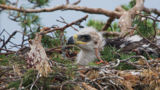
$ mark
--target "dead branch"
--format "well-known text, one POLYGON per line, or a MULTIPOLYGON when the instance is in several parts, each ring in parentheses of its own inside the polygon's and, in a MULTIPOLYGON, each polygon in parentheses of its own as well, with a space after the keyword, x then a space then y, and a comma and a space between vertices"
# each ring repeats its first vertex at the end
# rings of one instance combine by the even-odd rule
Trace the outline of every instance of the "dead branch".
POLYGON ((132 20, 138 12, 139 14, 141 10, 142 12, 144 5, 144 0, 136 0, 136 4, 133 8, 128 11, 123 12, 123 13, 119 20, 119 25, 121 32, 121 37, 127 36, 125 35, 128 34, 131 30, 132 29, 127 29, 132 26, 132 20))
POLYGON ((69 4, 71 2, 68 0, 66 0, 66 4, 69 4))
POLYGON ((141 37, 142 37, 147 41, 154 46, 160 51, 160 47, 145 37, 136 29, 135 29, 139 34, 141 37))
POLYGON ((67 81, 61 84, 60 89, 61 90, 63 90, 63 86, 66 84, 76 84, 74 85, 78 84, 73 80, 69 80, 71 81, 67 81))
MULTIPOLYGON (((105 25, 102 30, 103 31, 108 29, 111 25, 111 24, 115 19, 115 17, 110 17, 107 21, 105 25)), ((122 13, 126 11, 120 6, 119 6, 114 10, 120 12, 122 13)))
POLYGON ((32 84, 30 88, 30 90, 32 90, 33 87, 38 80, 40 76, 39 72, 36 77, 36 78, 32 84))
POLYGON ((100 8, 91 8, 79 6, 73 5, 61 5, 50 8, 36 9, 31 9, 17 8, 13 6, 5 5, 0 4, 0 8, 8 10, 12 10, 21 12, 30 13, 34 13, 47 12, 51 12, 59 10, 73 10, 80 11, 93 14, 100 14, 108 16, 113 17, 119 18, 121 15, 121 13, 115 11, 111 11, 100 8))
POLYGON ((1 48, 0 49, 1 50, 8 52, 16 52, 11 50, 1 48))
POLYGON ((110 17, 107 21, 105 25, 102 30, 103 31, 107 30, 111 25, 112 21, 114 21, 115 18, 114 17, 110 17))
POLYGON ((24 41, 26 30, 26 26, 23 31, 22 37, 21 48, 25 47, 24 46, 25 39, 24 41))
POLYGON ((91 86, 84 82, 82 82, 82 86, 86 89, 84 90, 97 90, 97 89, 91 86))
POLYGON ((82 0, 77 0, 77 1, 72 4, 75 5, 76 5, 80 3, 81 1, 82 0))
POLYGON ((49 58, 48 58, 44 49, 41 43, 42 35, 38 33, 36 33, 36 35, 34 39, 29 41, 31 50, 29 50, 31 51, 27 53, 27 57, 26 60, 27 58, 27 63, 29 64, 31 68, 35 68, 41 76, 47 76, 48 74, 49 73, 53 71, 51 69, 48 60, 49 62, 49 58))
POLYGON ((67 28, 73 25, 83 21, 83 20, 87 20, 85 19, 89 16, 87 15, 79 19, 68 24, 62 27, 48 28, 49 27, 42 28, 44 29, 41 31, 44 31, 39 34, 44 34, 52 32, 58 30, 62 30, 62 31, 67 28))
POLYGON ((158 20, 158 15, 157 17, 149 15, 144 15, 140 13, 141 14, 136 14, 147 19, 148 18, 154 21, 160 22, 159 18, 158 20))
POLYGON ((0 53, 0 55, 5 55, 14 54, 16 52, 9 52, 5 53, 0 53))
MULTIPOLYGON (((67 25, 68 24, 63 17, 59 17, 63 20, 62 21, 60 20, 55 20, 62 23, 63 23, 67 25)), ((75 31, 79 31, 79 30, 72 26, 69 27, 73 28, 75 31)))
MULTIPOLYGON (((1 47, 2 49, 10 40, 17 32, 18 31, 14 31, 9 37, 3 44, 1 47)), ((0 51, 1 51, 1 50, 0 49, 0 51)))

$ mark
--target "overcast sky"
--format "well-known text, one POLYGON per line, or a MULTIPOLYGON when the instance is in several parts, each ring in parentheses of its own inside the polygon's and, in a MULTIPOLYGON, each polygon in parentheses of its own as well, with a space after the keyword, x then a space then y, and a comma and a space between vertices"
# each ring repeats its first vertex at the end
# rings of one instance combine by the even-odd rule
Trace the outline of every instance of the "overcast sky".
MULTIPOLYGON (((45 26, 49 26, 49 27, 53 25, 57 25, 62 26, 63 24, 57 22, 56 19, 61 19, 58 17, 62 16, 67 22, 71 22, 80 18, 88 14, 86 13, 85 13, 77 11, 57 11, 53 12, 41 13, 39 14, 41 18, 41 23, 45 26)), ((129 4, 127 3, 131 0, 81 0, 80 6, 85 6, 93 8, 103 8, 109 10, 113 10, 118 6, 125 4, 129 4)), ((11 33, 16 30, 21 30, 21 29, 18 23, 16 23, 8 19, 7 12, 5 12, 0 14, 0 32, 4 29, 11 33)), ((145 0, 145 6, 149 8, 155 8, 160 9, 160 0, 145 0)), ((105 21, 107 20, 107 17, 103 15, 89 14, 89 18, 87 20, 91 19, 95 19, 105 21)), ((52 6, 60 5, 65 3, 65 0, 49 0, 53 2, 51 2, 49 3, 49 7, 54 7, 52 6)), ((68 28, 67 31, 67 36, 70 36, 77 32, 71 29, 73 28, 68 28)), ((14 38, 12 41, 17 43, 21 41, 21 36, 20 34, 15 36, 15 40, 14 38)), ((25 2, 21 2, 22 5, 26 5, 26 3, 25 2)), ((87 23, 85 22, 82 24, 84 25, 87 23)), ((72 0, 70 1, 74 1, 76 0, 72 0)))

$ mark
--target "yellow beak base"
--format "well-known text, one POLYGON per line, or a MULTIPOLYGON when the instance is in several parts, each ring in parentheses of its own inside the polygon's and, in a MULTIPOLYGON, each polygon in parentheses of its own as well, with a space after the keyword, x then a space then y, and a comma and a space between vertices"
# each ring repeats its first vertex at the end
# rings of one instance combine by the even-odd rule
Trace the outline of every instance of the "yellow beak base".
POLYGON ((74 36, 73 34, 73 37, 76 45, 77 44, 88 44, 85 42, 81 41, 77 39, 78 37, 76 33, 74 36))

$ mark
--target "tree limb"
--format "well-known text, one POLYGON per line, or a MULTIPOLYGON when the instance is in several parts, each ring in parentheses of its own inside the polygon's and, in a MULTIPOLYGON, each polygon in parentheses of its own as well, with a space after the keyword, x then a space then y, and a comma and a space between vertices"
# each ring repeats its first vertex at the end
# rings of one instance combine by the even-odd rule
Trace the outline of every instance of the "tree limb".
POLYGON ((51 12, 59 10, 73 10, 80 11, 93 14, 100 14, 108 16, 113 17, 119 18, 121 15, 121 13, 115 11, 111 11, 100 8, 91 8, 79 6, 73 5, 61 5, 50 8, 36 9, 31 9, 17 8, 13 6, 5 5, 0 4, 0 8, 4 9, 17 11, 21 12, 30 13, 34 13, 47 12, 51 12))
POLYGON ((135 16, 136 14, 143 10, 144 6, 144 0, 136 0, 136 4, 133 8, 128 11, 123 12, 123 13, 119 20, 119 25, 121 32, 121 37, 123 37, 127 35, 131 30, 132 29, 127 29, 132 26, 132 20, 135 16))
POLYGON ((107 21, 105 25, 102 30, 103 31, 107 30, 111 25, 112 21, 114 21, 115 18, 114 17, 110 17, 107 21))

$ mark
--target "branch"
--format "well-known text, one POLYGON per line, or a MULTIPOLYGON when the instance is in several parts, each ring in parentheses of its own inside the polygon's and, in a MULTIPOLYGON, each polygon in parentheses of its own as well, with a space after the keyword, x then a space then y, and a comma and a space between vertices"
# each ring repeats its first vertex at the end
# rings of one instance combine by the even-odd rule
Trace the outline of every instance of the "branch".
POLYGON ((113 17, 119 18, 121 15, 121 13, 115 11, 111 11, 100 8, 91 8, 79 6, 73 5, 61 5, 50 8, 36 9, 31 9, 17 8, 13 6, 5 5, 0 4, 0 8, 8 10, 12 10, 21 12, 30 13, 34 13, 47 12, 51 12, 59 10, 73 10, 80 11, 93 14, 100 14, 108 16, 113 17))
POLYGON ((107 30, 111 25, 112 21, 114 21, 115 18, 114 17, 110 17, 107 21, 105 25, 102 30, 103 31, 107 30))
POLYGON ((80 3, 82 1, 80 0, 77 1, 72 4, 75 5, 76 5, 80 3))
POLYGON ((44 34, 52 32, 58 30, 63 30, 79 22, 82 22, 83 20, 87 20, 85 19, 89 16, 87 15, 75 21, 73 21, 73 22, 66 25, 62 27, 57 27, 52 29, 48 28, 43 28, 42 31, 44 31, 39 34, 44 34))
POLYGON ((5 41, 1 47, 2 49, 10 40, 17 32, 18 31, 14 31, 9 37, 6 41, 6 43, 5 41))
MULTIPOLYGON (((102 30, 103 31, 107 30, 111 25, 111 24, 115 19, 115 17, 110 17, 107 21, 105 25, 102 30)), ((115 11, 123 13, 124 12, 126 11, 120 6, 118 6, 115 10, 115 11)))
POLYGON ((151 13, 152 12, 158 15, 159 17, 160 15, 160 10, 153 8, 148 8, 144 7, 143 10, 144 11, 148 13, 151 13))
POLYGON ((136 14, 143 10, 144 6, 144 0, 136 0, 136 4, 133 8, 128 11, 123 12, 123 14, 120 18, 119 21, 119 25, 121 32, 121 37, 123 37, 127 35, 127 34, 132 30, 127 28, 132 26, 132 20, 135 16, 136 14))

